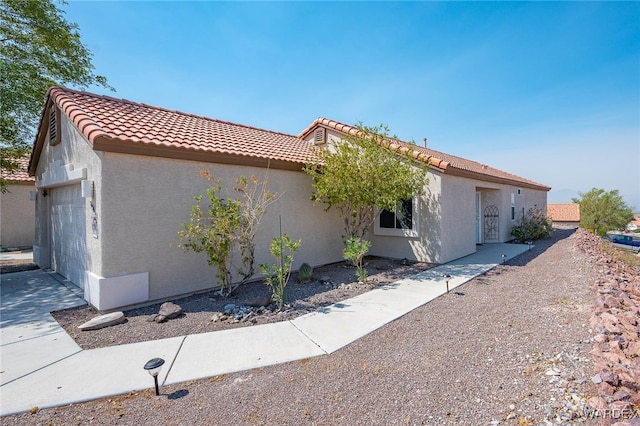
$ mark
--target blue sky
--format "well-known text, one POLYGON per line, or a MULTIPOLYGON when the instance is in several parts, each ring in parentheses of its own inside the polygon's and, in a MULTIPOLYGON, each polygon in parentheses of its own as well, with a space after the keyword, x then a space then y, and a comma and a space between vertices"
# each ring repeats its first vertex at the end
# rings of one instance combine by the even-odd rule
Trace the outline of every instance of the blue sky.
POLYGON ((70 2, 62 7, 69 21, 78 23, 83 41, 92 52, 96 73, 106 76, 116 92, 94 87, 88 90, 129 100, 296 135, 319 115, 345 123, 386 124, 400 139, 421 143, 425 136, 431 148, 485 163, 553 187, 548 202, 564 202, 594 187, 620 191, 626 202, 640 212, 640 3, 604 2, 472 2, 70 2))

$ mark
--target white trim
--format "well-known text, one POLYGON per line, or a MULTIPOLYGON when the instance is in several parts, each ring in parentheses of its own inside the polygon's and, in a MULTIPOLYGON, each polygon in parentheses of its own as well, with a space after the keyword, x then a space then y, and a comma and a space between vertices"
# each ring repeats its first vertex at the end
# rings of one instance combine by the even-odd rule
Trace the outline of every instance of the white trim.
POLYGON ((87 167, 77 168, 72 164, 64 164, 59 160, 55 161, 51 162, 47 170, 43 173, 41 178, 36 183, 36 188, 50 188, 72 184, 86 179, 87 175, 87 167))
POLYGON ((401 237, 410 238, 415 238, 419 236, 418 230, 419 220, 419 211, 418 206, 417 197, 413 197, 412 202, 412 229, 382 228, 380 226, 380 217, 381 211, 376 215, 376 219, 374 223, 374 235, 387 236, 401 237))
POLYGON ((87 284, 84 289, 84 298, 92 305, 101 311, 144 302, 149 300, 149 273, 145 272, 106 278, 97 275, 91 272, 87 271, 87 284))
POLYGON ((50 258, 50 252, 49 247, 43 246, 33 245, 33 260, 35 264, 42 268, 50 268, 51 263, 50 258))

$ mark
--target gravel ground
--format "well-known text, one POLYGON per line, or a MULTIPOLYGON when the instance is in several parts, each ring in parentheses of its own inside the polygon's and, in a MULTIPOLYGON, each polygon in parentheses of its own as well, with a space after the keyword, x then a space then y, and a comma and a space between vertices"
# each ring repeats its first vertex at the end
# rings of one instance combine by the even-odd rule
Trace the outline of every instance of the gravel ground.
POLYGON ((588 257, 574 246, 575 238, 571 231, 556 230, 552 239, 538 242, 534 249, 457 289, 462 295, 451 293, 429 303, 332 354, 296 362, 163 387, 161 397, 156 397, 152 389, 116 397, 1 418, 3 425, 88 424, 125 425, 337 425, 468 425, 599 424, 585 416, 582 405, 593 392, 593 365, 589 357, 592 342, 588 326, 593 297, 590 287, 594 280, 593 266, 588 257))
POLYGON ((361 294, 379 286, 390 283, 436 266, 428 263, 393 260, 376 257, 367 257, 365 264, 369 276, 365 284, 357 282, 354 268, 344 261, 314 269, 314 281, 301 284, 297 283, 297 275, 293 273, 286 289, 286 310, 278 312, 274 303, 259 309, 248 306, 269 298, 271 291, 264 281, 255 281, 241 286, 229 297, 221 297, 217 291, 208 291, 172 301, 182 308, 183 314, 176 318, 160 323, 153 322, 160 309, 160 303, 125 311, 126 323, 94 331, 80 331, 78 326, 102 313, 89 306, 53 312, 53 316, 74 340, 84 349, 89 349, 221 330, 289 320, 324 307, 361 294), (235 304, 235 308, 222 317, 228 304, 235 304), (227 319, 211 320, 214 316, 227 319))

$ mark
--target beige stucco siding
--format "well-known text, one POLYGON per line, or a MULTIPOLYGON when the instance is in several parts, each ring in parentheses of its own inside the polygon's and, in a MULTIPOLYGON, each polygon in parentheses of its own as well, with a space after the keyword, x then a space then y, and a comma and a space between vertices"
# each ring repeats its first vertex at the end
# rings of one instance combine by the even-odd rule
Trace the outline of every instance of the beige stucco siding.
MULTIPOLYGON (((94 151, 89 143, 63 113, 61 114, 59 124, 62 137, 60 144, 53 146, 49 145, 47 136, 36 169, 36 175, 38 191, 36 202, 36 228, 34 245, 41 248, 45 258, 40 261, 40 266, 48 266, 46 257, 50 256, 50 214, 50 198, 43 195, 45 191, 50 191, 52 186, 47 184, 45 174, 55 167, 61 166, 72 167, 74 171, 86 169, 86 180, 90 181, 94 188, 94 196, 84 198, 85 207, 86 265, 88 272, 101 269, 102 255, 100 240, 92 237, 93 233, 91 225, 92 219, 92 203, 99 208, 101 204, 100 199, 102 192, 101 153, 94 151)), ((64 186, 68 183, 54 184, 54 186, 64 186)), ((72 185, 80 185, 78 181, 72 185)))
MULTIPOLYGON (((177 233, 181 223, 189 220, 189 213, 196 194, 205 196, 201 207, 206 208, 206 190, 212 183, 200 177, 200 170, 207 169, 217 179, 221 179, 223 188, 230 188, 236 178, 242 175, 264 178, 267 170, 243 166, 215 164, 113 153, 105 153, 103 160, 103 178, 105 183, 99 227, 105 231, 101 233, 103 247, 107 255, 98 275, 109 277, 148 271, 150 286, 149 299, 154 300, 210 288, 217 285, 214 267, 209 267, 203 254, 187 253, 175 246, 178 241, 177 233)), ((335 225, 340 223, 334 213, 324 213, 322 206, 314 206, 309 199, 311 193, 310 178, 302 172, 270 170, 267 176, 270 190, 284 193, 276 203, 271 205, 263 219, 256 240, 256 264, 274 261, 268 250, 268 244, 279 232, 279 216, 282 217, 283 232, 295 239, 302 238, 302 246, 296 254, 294 268, 303 262, 318 265, 339 260, 341 256, 340 229, 335 225)))
POLYGON ((474 180, 449 175, 445 175, 442 179, 442 195, 441 199, 442 217, 441 239, 443 247, 440 262, 448 262, 475 252, 476 248, 476 209, 475 202, 476 186, 474 180))
POLYGON ((417 204, 416 221, 418 232, 417 237, 393 236, 379 235, 372 231, 368 236, 372 243, 370 251, 371 255, 401 259, 405 258, 411 260, 439 263, 441 258, 442 244, 441 236, 442 224, 442 207, 440 202, 441 194, 442 176, 438 173, 429 172, 426 188, 426 194, 419 199, 417 204))
POLYGON ((479 181, 476 182, 478 190, 482 193, 482 211, 484 212, 487 206, 492 205, 496 206, 499 211, 499 225, 498 238, 495 240, 482 240, 486 243, 511 241, 511 233, 512 227, 519 224, 524 210, 525 214, 529 209, 534 208, 546 209, 547 191, 524 188, 512 185, 488 183, 479 181), (512 206, 514 215, 512 220, 512 206))
POLYGON ((35 203, 30 200, 30 192, 35 190, 33 182, 19 184, 12 184, 8 185, 8 192, 0 194, 0 246, 4 249, 31 247, 34 243, 35 227, 35 203))

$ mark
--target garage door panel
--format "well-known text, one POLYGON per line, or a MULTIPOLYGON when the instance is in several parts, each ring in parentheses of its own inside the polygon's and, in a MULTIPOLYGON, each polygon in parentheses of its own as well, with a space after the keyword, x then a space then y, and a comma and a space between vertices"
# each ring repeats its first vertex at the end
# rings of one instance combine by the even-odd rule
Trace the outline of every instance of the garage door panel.
POLYGON ((81 197, 80 186, 75 185, 51 189, 51 226, 52 248, 52 268, 75 284, 82 288, 84 287, 84 278, 86 267, 86 221, 85 200, 81 197))

